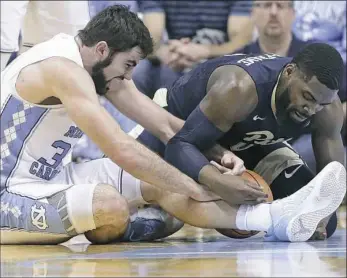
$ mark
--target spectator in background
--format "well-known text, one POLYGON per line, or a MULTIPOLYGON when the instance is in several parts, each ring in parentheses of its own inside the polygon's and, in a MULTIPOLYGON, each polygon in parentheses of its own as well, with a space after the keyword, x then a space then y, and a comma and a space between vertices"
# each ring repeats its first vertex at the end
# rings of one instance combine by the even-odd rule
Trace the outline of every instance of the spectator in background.
POLYGON ((236 51, 236 53, 254 54, 269 53, 273 53, 284 56, 294 57, 305 44, 307 43, 297 38, 292 31, 292 26, 295 18, 294 1, 254 1, 253 4, 252 13, 251 17, 256 29, 258 36, 257 40, 236 51))
POLYGON ((148 96, 152 98, 155 92, 164 85, 169 86, 179 77, 185 72, 190 70, 195 64, 210 58, 230 53, 243 46, 252 39, 252 25, 249 17, 251 4, 251 1, 138 1, 140 11, 143 15, 143 21, 148 28, 153 38, 155 45, 155 50, 153 55, 146 60, 144 60, 134 69, 133 79, 138 89, 148 96), (163 35, 166 27, 168 42, 163 43, 163 35))
MULTIPOLYGON (((297 37, 304 41, 313 40, 328 43, 336 48, 340 53, 346 65, 346 1, 295 1, 295 10, 297 15, 294 23, 293 30, 297 37)), ((312 150, 311 137, 305 134, 292 145, 303 157, 306 161, 311 169, 315 171, 315 158, 312 150)), ((339 92, 339 96, 343 104, 344 113, 345 117, 344 122, 344 128, 342 134, 344 141, 346 137, 346 100, 347 96, 346 87, 346 67, 343 81, 339 92)), ((346 146, 346 141, 343 142, 346 146)))
POLYGON ((294 6, 297 15, 294 23, 293 30, 297 37, 304 41, 313 40, 325 42, 335 47, 340 53, 346 64, 346 1, 296 1, 294 6))
POLYGON ((104 9, 112 5, 118 4, 123 5, 128 7, 131 12, 137 13, 138 11, 138 6, 136 1, 135 0, 133 1, 128 0, 126 1, 110 1, 97 0, 93 1, 88 1, 89 5, 89 10, 91 18, 92 17, 103 10, 104 9))

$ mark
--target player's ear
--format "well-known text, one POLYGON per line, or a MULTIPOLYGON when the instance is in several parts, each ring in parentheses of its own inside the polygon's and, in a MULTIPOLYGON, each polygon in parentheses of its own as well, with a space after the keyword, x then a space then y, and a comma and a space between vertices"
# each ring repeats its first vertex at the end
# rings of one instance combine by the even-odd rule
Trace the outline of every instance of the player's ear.
POLYGON ((288 64, 287 64, 284 70, 284 74, 288 77, 289 77, 295 73, 297 69, 297 66, 295 64, 291 63, 290 63, 288 64))
POLYGON ((99 41, 95 46, 95 51, 98 56, 100 60, 103 60, 107 58, 109 54, 110 50, 108 46, 107 42, 103 41, 99 41))

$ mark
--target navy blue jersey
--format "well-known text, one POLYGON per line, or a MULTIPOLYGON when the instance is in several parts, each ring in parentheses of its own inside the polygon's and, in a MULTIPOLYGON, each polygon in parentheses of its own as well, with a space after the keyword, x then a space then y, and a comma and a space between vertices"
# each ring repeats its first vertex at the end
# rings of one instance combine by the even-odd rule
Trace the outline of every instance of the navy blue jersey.
POLYGON ((207 84, 210 76, 215 69, 224 65, 236 65, 244 69, 251 77, 255 84, 258 97, 258 103, 256 107, 253 111, 244 121, 234 124, 230 130, 220 139, 219 143, 226 148, 230 149, 243 159, 247 157, 247 167, 254 167, 258 160, 263 157, 280 146, 303 133, 304 129, 300 128, 291 134, 286 131, 285 127, 280 127, 277 122, 271 107, 271 101, 272 95, 282 69, 291 61, 291 58, 283 57, 273 54, 251 55, 238 54, 234 55, 228 55, 207 61, 196 68, 176 81, 169 90, 167 99, 169 112, 182 119, 186 119, 192 111, 196 108, 207 93, 207 84))

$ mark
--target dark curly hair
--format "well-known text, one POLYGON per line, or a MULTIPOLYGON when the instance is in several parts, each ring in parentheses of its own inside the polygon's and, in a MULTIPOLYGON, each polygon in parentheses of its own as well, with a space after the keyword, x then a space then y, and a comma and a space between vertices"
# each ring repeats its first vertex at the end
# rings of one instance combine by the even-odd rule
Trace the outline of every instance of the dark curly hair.
POLYGON ((311 79, 314 76, 316 76, 318 80, 329 88, 333 90, 338 90, 343 76, 344 69, 344 65, 343 60, 341 56, 337 50, 333 47, 327 44, 323 43, 312 43, 303 48, 297 55, 293 58, 292 63, 296 64, 302 72, 307 80, 311 79))
POLYGON ((93 46, 100 41, 106 41, 112 53, 127 51, 136 46, 140 47, 144 57, 153 52, 153 43, 149 31, 142 21, 137 15, 129 10, 129 8, 123 5, 113 5, 106 8, 93 17, 87 24, 84 29, 80 30, 78 34, 83 44, 87 46, 93 46))

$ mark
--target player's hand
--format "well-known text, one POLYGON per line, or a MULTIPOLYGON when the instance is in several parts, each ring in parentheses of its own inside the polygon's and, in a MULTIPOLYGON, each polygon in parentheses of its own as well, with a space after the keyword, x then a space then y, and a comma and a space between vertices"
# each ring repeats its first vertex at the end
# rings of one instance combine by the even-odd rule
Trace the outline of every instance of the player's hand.
POLYGON ((186 43, 176 48, 175 51, 176 52, 183 56, 185 56, 190 60, 195 62, 199 62, 200 60, 207 59, 209 58, 210 54, 209 46, 193 43, 186 43))
POLYGON ((221 160, 221 165, 213 161, 209 162, 216 167, 222 174, 237 175, 239 176, 243 174, 243 173, 246 169, 244 165, 244 161, 234 154, 235 153, 230 152, 226 152, 223 156, 221 160))
POLYGON ((240 205, 244 204, 249 205, 254 205, 262 203, 267 202, 268 195, 263 192, 262 188, 258 186, 258 184, 249 181, 237 176, 225 175, 220 175, 220 176, 216 183, 214 187, 214 191, 219 195, 230 205, 240 205))

